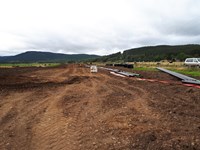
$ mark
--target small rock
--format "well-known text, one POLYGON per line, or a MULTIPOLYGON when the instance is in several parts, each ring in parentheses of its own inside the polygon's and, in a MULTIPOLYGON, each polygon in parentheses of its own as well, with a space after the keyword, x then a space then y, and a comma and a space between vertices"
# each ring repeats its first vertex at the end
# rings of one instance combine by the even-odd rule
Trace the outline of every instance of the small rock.
POLYGON ((116 140, 116 138, 114 137, 111 138, 114 140, 116 140))
POLYGON ((191 145, 194 146, 195 144, 196 143, 192 142, 191 145))

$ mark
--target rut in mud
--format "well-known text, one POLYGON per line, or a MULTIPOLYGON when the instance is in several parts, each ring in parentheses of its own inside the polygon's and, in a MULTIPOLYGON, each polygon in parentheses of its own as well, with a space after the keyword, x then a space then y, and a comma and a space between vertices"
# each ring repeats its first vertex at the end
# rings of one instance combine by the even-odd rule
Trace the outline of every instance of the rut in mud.
MULTIPOLYGON (((56 150, 61 149, 65 150, 82 149, 200 149, 200 90, 175 84, 150 83, 145 81, 137 81, 133 79, 114 76, 101 69, 98 73, 90 73, 89 69, 78 65, 69 65, 52 68, 22 68, 0 69, 0 146, 1 149, 34 149, 54 149, 56 150)), ((162 79, 164 75, 167 80, 176 80, 171 77, 161 73, 156 76, 162 79)), ((150 72, 148 78, 156 75, 150 72)))

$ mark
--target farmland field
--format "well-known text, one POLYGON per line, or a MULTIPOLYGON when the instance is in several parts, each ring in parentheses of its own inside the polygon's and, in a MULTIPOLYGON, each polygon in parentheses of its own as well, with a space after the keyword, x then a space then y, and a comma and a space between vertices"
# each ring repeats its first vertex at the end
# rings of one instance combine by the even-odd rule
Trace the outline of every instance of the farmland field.
POLYGON ((180 73, 187 75, 189 75, 195 77, 200 77, 200 68, 198 67, 193 66, 193 67, 184 66, 184 63, 182 62, 175 62, 171 63, 167 62, 141 62, 133 63, 135 62, 131 62, 129 63, 134 64, 135 68, 133 69, 136 71, 159 71, 155 68, 158 67, 163 67, 170 70, 180 73))
POLYGON ((104 70, 101 70, 97 73, 90 73, 89 69, 82 65, 72 65, 59 66, 51 68, 47 67, 0 68, 0 149, 40 150, 59 149, 68 150, 105 149, 196 149, 200 149, 200 88, 183 86, 178 79, 164 73, 157 71, 147 71, 137 70, 136 72, 141 74, 144 79, 156 79, 155 83, 148 80, 138 80, 135 78, 121 77, 115 76, 104 70))
POLYGON ((59 63, 0 63, 0 68, 5 68, 20 67, 53 67, 58 66, 61 64, 59 63))

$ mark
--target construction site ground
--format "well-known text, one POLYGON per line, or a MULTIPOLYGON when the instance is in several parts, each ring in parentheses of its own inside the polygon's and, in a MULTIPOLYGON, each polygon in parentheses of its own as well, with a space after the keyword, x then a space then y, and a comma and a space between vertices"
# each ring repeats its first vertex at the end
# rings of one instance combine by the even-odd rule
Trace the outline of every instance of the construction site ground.
POLYGON ((72 64, 51 68, 34 67, 24 68, 0 68, 0 149, 17 150, 47 150, 51 149, 58 150, 77 150, 98 149, 102 150, 121 149, 125 150, 142 149, 162 149, 166 150, 171 149, 191 149, 195 150, 200 149, 200 89, 193 87, 183 86, 181 82, 175 78, 167 74, 160 72, 152 72, 136 71, 142 75, 144 79, 154 79, 167 82, 150 82, 146 80, 137 80, 137 78, 119 77, 112 74, 105 70, 98 70, 98 73, 90 73, 90 69, 82 65, 76 65, 72 64))

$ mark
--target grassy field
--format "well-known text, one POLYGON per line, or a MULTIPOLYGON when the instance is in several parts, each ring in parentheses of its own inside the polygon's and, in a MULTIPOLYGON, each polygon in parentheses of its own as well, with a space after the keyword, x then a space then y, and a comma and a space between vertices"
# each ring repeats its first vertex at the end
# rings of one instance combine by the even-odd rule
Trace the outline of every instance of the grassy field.
POLYGON ((174 67, 176 68, 179 67, 177 68, 184 67, 184 63, 182 62, 172 62, 174 63, 166 62, 138 62, 133 64, 137 67, 174 67))
POLYGON ((52 67, 60 65, 60 63, 4 63, 0 64, 1 69, 2 68, 6 68, 19 67, 52 67))
POLYGON ((179 73, 188 75, 196 77, 194 76, 199 77, 200 77, 200 69, 187 69, 179 70, 172 68, 174 69, 169 69, 171 70, 179 73))
POLYGON ((179 73, 192 76, 196 77, 200 77, 200 68, 194 67, 187 67, 183 65, 183 62, 175 62, 171 63, 167 62, 159 62, 161 63, 153 62, 136 62, 138 63, 134 63, 135 67, 134 70, 147 71, 159 71, 155 68, 158 67, 162 67, 179 73))
POLYGON ((159 71, 155 68, 157 67, 135 67, 134 70, 141 71, 159 71))

